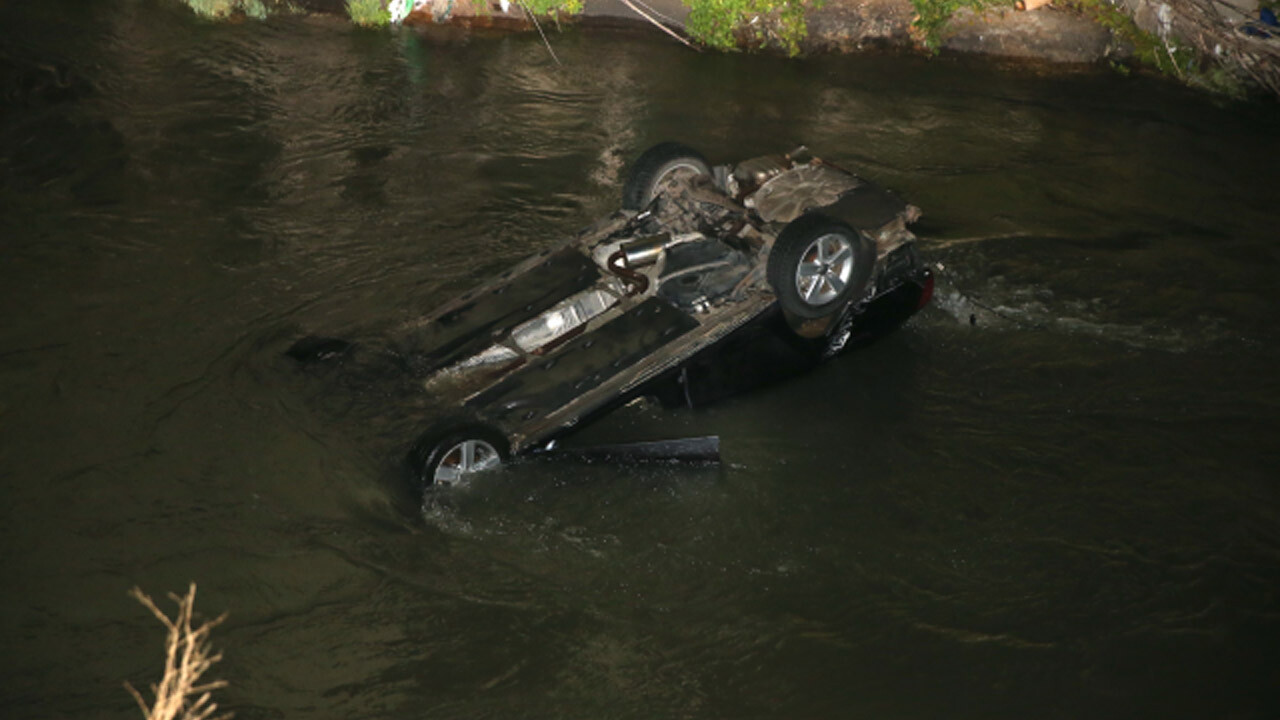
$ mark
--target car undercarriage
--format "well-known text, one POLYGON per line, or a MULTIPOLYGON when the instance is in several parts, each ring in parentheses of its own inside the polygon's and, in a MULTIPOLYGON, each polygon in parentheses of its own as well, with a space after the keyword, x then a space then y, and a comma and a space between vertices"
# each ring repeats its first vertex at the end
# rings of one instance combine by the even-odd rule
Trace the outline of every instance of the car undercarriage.
POLYGON ((621 209, 566 241, 538 253, 403 328, 402 351, 422 407, 435 410, 409 456, 414 474, 425 487, 456 485, 510 457, 545 449, 592 417, 643 394, 686 402, 728 393, 724 379, 720 365, 746 362, 752 346, 780 338, 803 359, 799 366, 821 362, 845 350, 853 340, 895 327, 929 301, 933 277, 918 259, 909 227, 921 211, 868 181, 800 149, 784 155, 766 155, 735 164, 711 166, 696 151, 676 143, 662 143, 642 154, 629 172, 621 209), (725 347, 733 347, 732 358, 719 357, 725 347))

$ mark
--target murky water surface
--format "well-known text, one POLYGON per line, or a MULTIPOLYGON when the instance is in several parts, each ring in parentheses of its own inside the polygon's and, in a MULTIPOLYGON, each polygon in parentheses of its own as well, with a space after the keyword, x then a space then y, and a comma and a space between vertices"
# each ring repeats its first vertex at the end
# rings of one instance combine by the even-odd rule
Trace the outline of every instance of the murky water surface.
POLYGON ((1159 82, 1104 73, 1046 76, 950 58, 822 58, 805 61, 692 53, 654 36, 553 32, 559 68, 535 37, 435 37, 355 30, 333 19, 302 17, 219 25, 198 22, 173 2, 2 3, 5 98, 0 114, 0 480, 3 484, 0 709, 5 718, 136 716, 121 682, 151 683, 161 667, 161 627, 124 593, 135 584, 158 596, 199 582, 199 608, 231 617, 216 633, 223 704, 242 718, 1268 718, 1280 714, 1279 376, 1276 107, 1224 105, 1159 82), (396 469, 406 443, 392 397, 355 401, 285 363, 278 353, 306 331, 373 338, 616 207, 623 165, 654 141, 678 137, 722 161, 803 143, 896 189, 925 210, 923 252, 942 267, 936 303, 894 336, 793 381, 696 412, 630 407, 594 430, 614 438, 720 433, 727 462, 721 469, 524 464, 485 477, 473 490, 417 511, 396 469))

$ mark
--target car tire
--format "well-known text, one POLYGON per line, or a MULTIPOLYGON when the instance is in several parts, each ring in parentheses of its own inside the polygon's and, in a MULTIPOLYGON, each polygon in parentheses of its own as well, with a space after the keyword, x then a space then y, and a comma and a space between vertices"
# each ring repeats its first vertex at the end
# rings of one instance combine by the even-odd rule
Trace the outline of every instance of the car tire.
POLYGON ((488 427, 481 425, 465 425, 425 433, 415 445, 410 454, 409 461, 423 488, 440 487, 464 487, 476 473, 494 469, 510 460, 510 445, 504 435, 488 427))
POLYGON ((770 253, 767 264, 767 277, 783 309, 797 317, 809 319, 826 317, 841 310, 849 301, 861 298, 867 289, 874 266, 875 250, 871 240, 847 224, 821 214, 806 214, 789 223, 778 236, 770 253))
POLYGON ((648 206, 661 182, 672 173, 683 169, 704 176, 711 176, 711 170, 705 158, 696 150, 677 142, 664 142, 649 148, 633 163, 623 188, 622 207, 629 210, 639 211, 648 206))

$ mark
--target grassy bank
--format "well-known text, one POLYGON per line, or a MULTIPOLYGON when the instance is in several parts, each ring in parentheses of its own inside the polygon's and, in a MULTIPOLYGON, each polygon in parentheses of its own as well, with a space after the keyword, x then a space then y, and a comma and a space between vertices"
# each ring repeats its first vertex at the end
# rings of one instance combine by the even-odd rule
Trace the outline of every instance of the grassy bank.
POLYGON ((278 8, 282 3, 270 2, 270 0, 183 0, 187 5, 200 16, 208 18, 221 18, 239 14, 257 19, 263 19, 278 8))

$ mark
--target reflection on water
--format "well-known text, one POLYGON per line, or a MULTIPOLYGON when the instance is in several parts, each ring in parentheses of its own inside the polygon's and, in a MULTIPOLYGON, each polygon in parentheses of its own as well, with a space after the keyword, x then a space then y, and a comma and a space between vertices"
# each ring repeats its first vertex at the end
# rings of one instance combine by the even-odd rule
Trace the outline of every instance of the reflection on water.
POLYGON ((1 706, 6 717, 131 716, 120 681, 147 682, 159 669, 159 632, 124 593, 135 583, 154 594, 198 582, 203 609, 232 613, 218 634, 225 703, 243 717, 1268 717, 1276 714, 1277 456, 1274 205, 1276 108, 1219 106, 1175 86, 1099 73, 1038 76, 947 57, 779 58, 694 54, 658 38, 601 32, 553 34, 559 69, 537 39, 357 31, 331 18, 292 17, 239 24, 200 23, 176 4, 119 2, 0 5, 4 90, 0 122, 0 294, 5 320, 0 331, 0 473, 6 493, 1 706), (615 207, 624 164, 650 144, 674 137, 723 160, 804 144, 897 190, 926 210, 924 251, 941 269, 936 303, 895 336, 796 380, 695 413, 631 406, 589 431, 603 441, 720 433, 727 465, 714 469, 523 463, 494 472, 468 491, 417 506, 397 463, 414 430, 391 384, 300 373, 279 355, 300 333, 319 332, 375 343, 438 302, 615 207))

